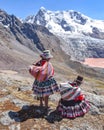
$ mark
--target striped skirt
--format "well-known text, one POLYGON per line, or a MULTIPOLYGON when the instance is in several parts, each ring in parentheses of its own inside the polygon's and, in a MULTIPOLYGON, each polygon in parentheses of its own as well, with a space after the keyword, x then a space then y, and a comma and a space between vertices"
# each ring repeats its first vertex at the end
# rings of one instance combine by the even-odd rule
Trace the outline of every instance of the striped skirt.
POLYGON ((36 80, 35 80, 33 84, 33 88, 34 94, 38 96, 39 97, 49 96, 50 95, 56 93, 54 92, 59 92, 59 88, 57 82, 56 81, 53 77, 45 81, 41 82, 40 82, 36 80))
POLYGON ((62 116, 68 118, 72 118, 79 117, 85 115, 85 113, 87 113, 90 107, 89 102, 85 100, 79 101, 73 101, 75 100, 69 101, 65 101, 65 103, 62 99, 59 103, 58 108, 57 106, 57 110, 61 113, 62 116))

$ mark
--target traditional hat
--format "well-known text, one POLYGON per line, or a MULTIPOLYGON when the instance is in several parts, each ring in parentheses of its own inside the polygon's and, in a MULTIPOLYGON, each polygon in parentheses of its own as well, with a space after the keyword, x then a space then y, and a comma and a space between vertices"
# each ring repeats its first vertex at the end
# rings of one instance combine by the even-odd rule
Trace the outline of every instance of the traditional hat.
POLYGON ((83 77, 81 76, 77 76, 77 77, 74 81, 73 83, 76 83, 77 85, 81 85, 83 80, 83 77))
POLYGON ((80 82, 80 84, 83 80, 83 77, 81 76, 77 76, 76 81, 80 82))
POLYGON ((50 52, 50 50, 44 50, 42 54, 40 56, 45 59, 53 58, 53 57, 50 52))

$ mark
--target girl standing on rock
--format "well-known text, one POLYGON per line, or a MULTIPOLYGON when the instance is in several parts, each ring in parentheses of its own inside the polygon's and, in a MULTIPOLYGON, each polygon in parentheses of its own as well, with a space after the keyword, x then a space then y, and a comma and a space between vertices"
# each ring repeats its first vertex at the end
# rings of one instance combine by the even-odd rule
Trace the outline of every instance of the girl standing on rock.
POLYGON ((56 81, 53 76, 54 76, 54 69, 51 63, 50 64, 50 59, 53 57, 50 52, 49 50, 46 50, 40 55, 41 59, 41 60, 37 62, 38 63, 32 65, 29 70, 30 74, 34 76, 35 78, 35 80, 33 84, 33 88, 34 94, 35 94, 39 97, 40 101, 40 106, 46 105, 45 106, 47 109, 48 107, 48 100, 49 96, 55 92, 58 92, 59 90, 58 86, 56 82, 56 81), (44 105, 43 103, 44 101, 44 105))

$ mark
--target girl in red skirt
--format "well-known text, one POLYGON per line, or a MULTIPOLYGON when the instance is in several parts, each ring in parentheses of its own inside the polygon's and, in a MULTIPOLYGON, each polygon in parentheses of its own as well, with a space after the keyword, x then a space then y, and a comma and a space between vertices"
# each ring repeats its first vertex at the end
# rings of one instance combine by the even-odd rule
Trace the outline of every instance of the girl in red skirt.
POLYGON ((71 83, 69 82, 60 84, 60 90, 61 98, 57 107, 57 111, 61 113, 62 117, 70 118, 74 118, 77 117, 82 116, 86 113, 87 113, 90 107, 89 102, 86 100, 84 95, 83 95, 79 86, 80 86, 83 80, 83 77, 79 76, 71 83))
POLYGON ((36 94, 38 98, 39 96, 40 102, 40 106, 46 105, 45 106, 47 109, 48 107, 48 100, 49 96, 55 92, 58 92, 59 90, 59 88, 56 81, 53 76, 54 76, 54 69, 51 63, 50 64, 50 60, 53 56, 51 55, 49 50, 45 50, 41 55, 40 54, 41 60, 37 62, 38 63, 32 65, 29 70, 30 74, 34 76, 35 80, 33 84, 33 89, 35 96, 36 94))

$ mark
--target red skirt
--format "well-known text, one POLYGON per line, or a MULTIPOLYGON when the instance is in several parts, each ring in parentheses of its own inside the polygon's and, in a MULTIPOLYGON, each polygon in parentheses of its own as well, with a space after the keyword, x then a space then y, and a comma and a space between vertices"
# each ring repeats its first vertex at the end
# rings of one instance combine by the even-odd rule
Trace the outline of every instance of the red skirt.
POLYGON ((58 106, 57 109, 61 114, 62 116, 68 118, 72 118, 79 117, 85 115, 85 113, 87 113, 90 107, 90 105, 88 101, 84 99, 85 100, 79 101, 70 100, 72 101, 67 101, 63 102, 65 101, 63 100, 60 101, 58 106))
POLYGON ((33 84, 33 88, 34 94, 38 96, 38 97, 42 97, 51 95, 55 93, 55 92, 59 92, 59 88, 57 83, 55 79, 53 77, 45 81, 41 82, 40 82, 36 80, 35 80, 33 84))

